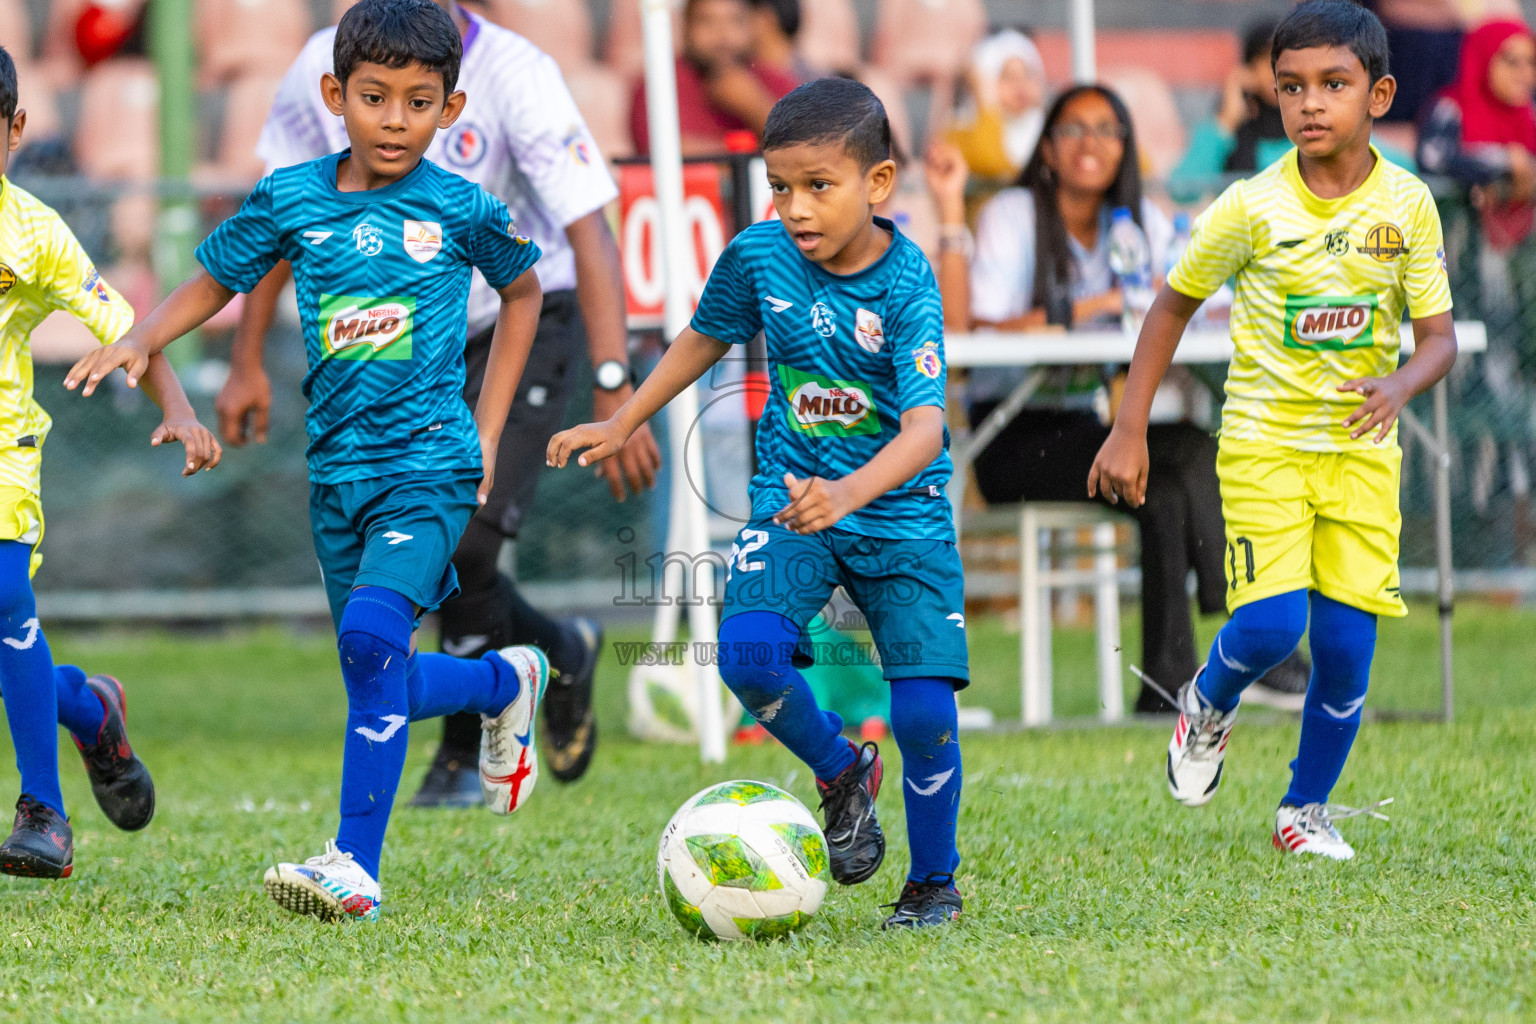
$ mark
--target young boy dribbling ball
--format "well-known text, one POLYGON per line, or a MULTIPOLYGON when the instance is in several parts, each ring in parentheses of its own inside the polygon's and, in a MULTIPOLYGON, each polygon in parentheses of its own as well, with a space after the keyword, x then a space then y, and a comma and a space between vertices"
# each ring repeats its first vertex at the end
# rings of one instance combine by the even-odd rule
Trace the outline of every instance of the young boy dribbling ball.
POLYGON ((499 440, 540 313, 540 288, 532 269, 540 249, 516 232, 505 206, 476 186, 422 158, 436 130, 450 127, 464 104, 455 87, 462 51, 460 36, 445 10, 429 0, 363 0, 343 15, 335 38, 334 69, 323 82, 328 107, 344 118, 350 150, 278 171, 259 182, 238 214, 220 226, 197 250, 204 272, 180 286, 120 342, 78 362, 65 381, 87 393, 119 366, 133 385, 150 357, 259 282, 280 258, 292 261, 310 369, 304 385, 314 539, 335 623, 348 704, 337 837, 319 857, 269 867, 264 880, 268 895, 289 910, 330 919, 376 920, 382 900, 378 878, 384 835, 406 756, 410 721, 467 710, 485 715, 480 767, 483 796, 494 812, 508 814, 525 802, 538 777, 533 734, 550 667, 536 648, 507 647, 474 661, 414 652, 412 634, 417 617, 458 590, 450 558, 470 516, 490 491, 499 440), (463 400, 467 296, 473 267, 502 296, 481 397, 473 416, 463 400))
MULTIPOLYGON (((67 727, 83 757, 98 804, 117 827, 133 831, 149 824, 155 805, 153 782, 128 742, 123 687, 110 675, 89 676, 75 666, 55 666, 37 617, 31 579, 39 565, 44 524, 40 495, 41 451, 52 421, 34 398, 30 333, 51 311, 66 309, 106 345, 115 341, 133 325, 134 309, 100 277, 86 253, 57 213, 3 177, 11 153, 20 146, 27 113, 18 108, 18 81, 12 57, 0 48, 0 115, 7 123, 7 143, 0 150, 0 354, 9 373, 0 384, 0 606, 0 686, 22 783, 12 834, 0 847, 0 873, 43 878, 69 877, 73 867, 73 838, 59 786, 57 726, 67 727)), ((218 465, 221 446, 199 422, 167 360, 158 356, 144 370, 146 389, 164 412, 164 421, 152 434, 152 445, 181 440, 188 454, 183 476, 218 465)))
POLYGON ((805 628, 840 583, 867 618, 892 690, 891 725, 901 753, 912 865, 886 928, 942 925, 958 919, 963 901, 954 886, 961 765, 954 692, 968 684, 962 574, 945 487, 951 468, 943 417, 945 372, 940 296, 925 256, 874 210, 896 183, 889 124, 879 100, 859 83, 831 77, 802 86, 776 103, 767 122, 762 145, 779 221, 754 224, 735 238, 714 267, 693 319, 638 391, 611 419, 558 433, 549 443, 549 464, 563 467, 572 455, 584 467, 616 453, 631 433, 732 349, 765 332, 772 390, 756 435, 760 470, 751 482, 752 520, 738 535, 729 563, 719 649, 721 676, 749 712, 813 770, 822 796, 832 876, 843 885, 864 882, 880 868, 886 846, 874 810, 884 768, 874 742, 858 747, 841 736, 841 718, 821 710, 798 668, 811 664, 805 628))
POLYGON ((1346 0, 1310 0, 1299 5, 1276 29, 1272 50, 1280 112, 1295 149, 1269 168, 1228 188, 1197 221, 1194 237, 1147 317, 1136 349, 1120 414, 1089 475, 1088 491, 1140 504, 1147 474, 1146 426, 1152 397, 1193 311, 1230 276, 1237 276, 1231 327, 1236 350, 1227 383, 1217 465, 1228 541, 1229 621, 1218 635, 1207 664, 1178 693, 1180 717, 1170 744, 1165 772, 1172 795, 1187 806, 1200 806, 1214 797, 1243 688, 1289 654, 1309 627, 1313 665, 1290 787, 1277 809, 1272 841, 1280 850, 1349 860, 1355 854, 1333 822, 1360 812, 1327 804, 1358 729, 1375 645, 1377 615, 1406 615, 1398 588, 1400 450, 1394 425, 1405 404, 1446 375, 1456 354, 1440 223, 1430 191, 1418 178, 1384 160, 1369 142, 1373 120, 1388 111, 1396 86, 1388 72, 1386 34, 1374 14, 1346 0), (1405 311, 1412 317, 1416 351, 1399 369, 1399 323, 1405 311))

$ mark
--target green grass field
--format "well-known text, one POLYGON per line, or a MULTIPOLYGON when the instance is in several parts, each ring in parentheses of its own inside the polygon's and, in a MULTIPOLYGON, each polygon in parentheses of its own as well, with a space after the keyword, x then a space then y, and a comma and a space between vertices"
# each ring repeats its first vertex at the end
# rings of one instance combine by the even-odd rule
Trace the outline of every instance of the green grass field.
MULTIPOLYGON (((33 1021, 575 1020, 932 1021, 977 1020, 1519 1020, 1536 1018, 1531 812, 1536 774, 1536 613, 1467 604, 1458 619, 1461 716, 1455 726, 1406 722, 1367 725, 1335 799, 1354 804, 1395 795, 1391 822, 1345 823, 1360 857, 1349 865, 1282 859, 1268 844, 1273 807, 1284 788, 1298 728, 1283 717, 1239 725, 1219 800, 1198 812, 1174 806, 1161 780, 1166 725, 968 736, 961 839, 967 920, 942 935, 882 935, 878 905, 894 897, 907 859, 900 800, 893 784, 880 801, 891 854, 871 884, 831 893, 817 921, 790 941, 725 946, 692 940, 669 918, 655 888, 655 842, 679 802, 709 782, 744 775, 783 784, 814 806, 810 776, 781 748, 734 749, 725 767, 701 768, 691 748, 643 746, 623 738, 623 672, 611 660, 600 679, 605 740, 591 774, 570 788, 545 777, 530 807, 507 820, 483 812, 396 811, 384 862, 385 914, 376 926, 330 927, 290 916, 265 899, 259 877, 269 862, 314 854, 334 830, 344 699, 329 637, 274 629, 226 634, 54 634, 56 656, 120 675, 128 686, 134 739, 159 781, 159 815, 143 834, 117 834, 100 815, 70 750, 64 779, 76 826, 76 877, 61 883, 0 879, 0 1018, 33 1021)), ((1434 708, 1438 697, 1433 614, 1421 606, 1408 621, 1384 623, 1372 691, 1375 707, 1434 708)), ((974 703, 1017 715, 1017 640, 994 622, 973 621, 974 703)), ((1059 714, 1092 714, 1091 635, 1071 632, 1058 636, 1059 714)), ((437 735, 436 725, 416 729, 402 799, 414 788, 437 735)), ((17 782, 5 748, 0 790, 8 800, 17 782)))

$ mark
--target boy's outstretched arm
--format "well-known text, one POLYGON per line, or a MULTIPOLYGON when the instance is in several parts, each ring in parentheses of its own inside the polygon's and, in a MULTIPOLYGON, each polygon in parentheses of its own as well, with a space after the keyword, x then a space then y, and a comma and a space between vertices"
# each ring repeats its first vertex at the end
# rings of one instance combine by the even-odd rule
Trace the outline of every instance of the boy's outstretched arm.
POLYGON ((474 414, 482 452, 483 477, 477 493, 479 504, 485 505, 491 491, 499 443, 536 333, 542 302, 542 290, 534 270, 529 268, 500 290, 501 304, 488 355, 483 384, 474 414))
POLYGON ((210 470, 220 463, 222 450, 213 433, 201 424, 168 360, 163 355, 157 354, 148 360, 144 378, 144 390, 163 412, 162 422, 151 435, 151 446, 157 446, 167 442, 180 441, 186 449, 187 461, 182 473, 183 477, 193 475, 200 469, 210 470))
POLYGON ((284 260, 279 262, 246 297, 231 346, 229 375, 215 400, 215 407, 220 433, 226 443, 238 448, 250 441, 266 443, 272 395, 270 382, 263 365, 265 336, 271 325, 280 294, 292 275, 290 262, 284 260))
POLYGON ((551 438, 546 453, 546 465, 563 469, 571 455, 582 452, 577 459, 578 466, 586 467, 617 454, 633 432, 685 389, 699 379, 731 349, 730 345, 689 328, 684 329, 671 344, 661 360, 636 391, 609 419, 599 423, 583 424, 558 433, 551 438))
POLYGON ((1096 457, 1087 480, 1087 496, 1095 498, 1101 491, 1112 504, 1124 498, 1131 507, 1138 507, 1144 502, 1149 461, 1146 436, 1152 402, 1190 319, 1203 301, 1183 294, 1164 284, 1148 313, 1142 327, 1129 370, 1123 400, 1111 431, 1096 457))
POLYGON ((866 464, 848 475, 834 480, 818 477, 798 479, 786 473, 783 480, 790 494, 790 503, 774 517, 774 522, 800 534, 810 534, 833 526, 844 517, 913 478, 937 458, 943 448, 944 412, 938 405, 912 407, 902 413, 900 433, 866 464))
POLYGON ((1406 363, 1394 372, 1383 377, 1356 378, 1339 385, 1338 391, 1360 393, 1366 400, 1343 421, 1344 426, 1353 428, 1349 435, 1356 440, 1374 428, 1376 432, 1371 441, 1378 444, 1385 440, 1407 401, 1430 388, 1447 374, 1455 362, 1457 350, 1451 310, 1430 317, 1416 318, 1412 321, 1416 349, 1406 363))
POLYGON ((148 368, 150 359, 176 339, 200 326, 226 305, 236 293, 222 285, 205 270, 200 270, 197 275, 177 287, 142 320, 115 343, 92 352, 78 361, 65 377, 65 386, 73 391, 84 382, 83 395, 90 396, 100 381, 120 366, 125 370, 129 387, 135 387, 148 368))

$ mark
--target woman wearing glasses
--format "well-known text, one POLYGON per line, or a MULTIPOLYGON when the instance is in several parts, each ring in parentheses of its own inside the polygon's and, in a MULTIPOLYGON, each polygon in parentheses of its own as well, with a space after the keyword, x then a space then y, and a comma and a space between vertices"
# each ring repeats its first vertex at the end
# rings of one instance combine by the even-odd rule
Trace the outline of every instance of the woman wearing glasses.
MULTIPOLYGON (((979 212, 974 247, 964 222, 965 164, 953 147, 937 146, 929 154, 927 173, 942 219, 939 276, 948 330, 993 327, 1005 331, 1118 326, 1122 298, 1109 262, 1109 227, 1112 210, 1128 207, 1151 243, 1154 277, 1161 279, 1173 231, 1168 219, 1143 197, 1138 156, 1128 110, 1112 90, 1088 84, 1064 92, 1047 111, 1040 142, 1014 186, 996 195, 979 212)), ((1195 424, 1208 414, 1209 394, 1188 376, 1165 387, 1148 436, 1151 466, 1146 504, 1130 511, 1140 524, 1143 583, 1143 667, 1152 678, 1170 691, 1192 676, 1198 665, 1186 587, 1188 569, 1196 569, 1198 606, 1208 615, 1224 610, 1224 532, 1215 467, 1216 446, 1207 429, 1195 424)), ((1086 500, 1083 479, 1108 431, 1103 366, 1056 369, 1034 399, 979 455, 973 467, 981 495, 990 503, 1086 500)), ((970 423, 979 425, 1024 375, 1021 368, 973 369, 967 389, 970 423)), ((1170 710, 1159 695, 1144 686, 1136 710, 1153 712, 1170 710)))

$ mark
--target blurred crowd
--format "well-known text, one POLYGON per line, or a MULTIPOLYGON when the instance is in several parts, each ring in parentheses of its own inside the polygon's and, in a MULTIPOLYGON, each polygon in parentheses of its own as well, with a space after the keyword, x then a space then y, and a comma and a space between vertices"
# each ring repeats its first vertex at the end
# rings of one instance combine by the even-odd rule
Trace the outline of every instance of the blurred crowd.
MULTIPOLYGON (((1013 182, 1034 152, 1048 100, 1068 84, 1070 46, 1064 32, 1030 32, 1031 2, 1017 3, 1018 27, 990 27, 984 0, 674 0, 679 104, 686 153, 750 149, 774 100, 804 80, 829 73, 858 77, 886 101, 904 154, 918 155, 939 139, 954 144, 970 170, 967 213, 973 216, 988 193, 1013 182)), ((145 0, 0 0, 0 39, 18 61, 30 127, 14 173, 140 186, 158 177, 157 83, 146 49, 145 0)), ((1190 206, 1213 193, 1225 176, 1265 165, 1286 146, 1271 95, 1267 50, 1269 23, 1257 22, 1243 36, 1224 29, 1102 30, 1098 42, 1100 78, 1126 105, 1137 136, 1140 170, 1159 198, 1190 206)), ((1514 36, 1472 32, 1479 23, 1519 16, 1515 0, 1370 0, 1391 29, 1399 99, 1377 136, 1388 158, 1412 165, 1423 126, 1429 130, 1424 169, 1461 178, 1485 191, 1507 179, 1517 204, 1536 180, 1524 138, 1488 127, 1504 116, 1498 100, 1481 104, 1458 57, 1462 49, 1517 92, 1521 70, 1498 55, 1514 36)), ((204 189, 239 193, 263 173, 254 145, 278 83, 311 32, 344 11, 350 0, 194 0, 199 146, 194 181, 204 189)), ((603 153, 611 159, 645 153, 648 144, 638 3, 596 0, 470 0, 468 7, 526 36, 556 59, 603 153)), ((96 241, 120 263, 145 266, 154 233, 154 205, 147 197, 114 204, 96 241)), ((891 211, 931 253, 937 253, 938 209, 917 175, 909 175, 891 211)), ((1500 239, 1523 234, 1519 218, 1489 214, 1483 221, 1500 239)))
MULTIPOLYGON (((673 0, 679 117, 686 155, 751 152, 773 102, 803 81, 823 75, 856 76, 886 101, 904 171, 885 211, 934 260, 950 330, 1117 326, 1124 300, 1108 254, 1111 218, 1120 210, 1143 232, 1158 279, 1188 234, 1190 217, 1231 179, 1267 166, 1289 148, 1274 98, 1269 46, 1277 4, 1228 0, 1222 10, 1253 8, 1247 28, 1101 29, 1097 38, 1098 84, 1073 87, 1067 34, 1029 28, 1038 0, 984 6, 984 0, 673 0)), ((1458 472, 1475 513, 1514 525, 1506 551, 1519 561, 1534 547, 1528 512, 1536 385, 1536 44, 1515 0, 1366 0, 1388 26, 1398 99, 1375 133, 1382 155, 1428 176, 1442 201, 1459 314, 1488 323, 1491 351, 1454 381, 1460 391, 1458 472)), ((11 173, 32 187, 52 180, 64 191, 45 191, 134 305, 150 305, 159 292, 151 267, 158 173, 158 79, 146 52, 145 0, 0 0, 0 40, 17 60, 28 129, 11 173), (71 206, 67 182, 96 197, 71 206)), ((1193 569, 1199 608, 1215 613, 1223 604, 1222 532, 1213 466, 1211 382, 1174 374, 1155 411, 1153 491, 1139 517, 1147 646, 1142 663, 1157 679, 1186 679, 1195 658, 1185 580, 1193 569)), ((209 224, 229 212, 264 170, 255 144, 279 83, 313 30, 340 17, 350 0, 194 0, 199 157, 193 175, 209 224)), ((466 0, 466 7, 533 40, 557 61, 601 151, 609 160, 645 154, 648 145, 639 3, 627 0, 466 0)), ((1089 462, 1108 428, 1103 367, 1064 368, 973 464, 977 495, 988 503, 1079 497, 1089 462)), ((1007 393, 1019 373, 978 371, 966 382, 966 416, 979 424, 1007 393)))

